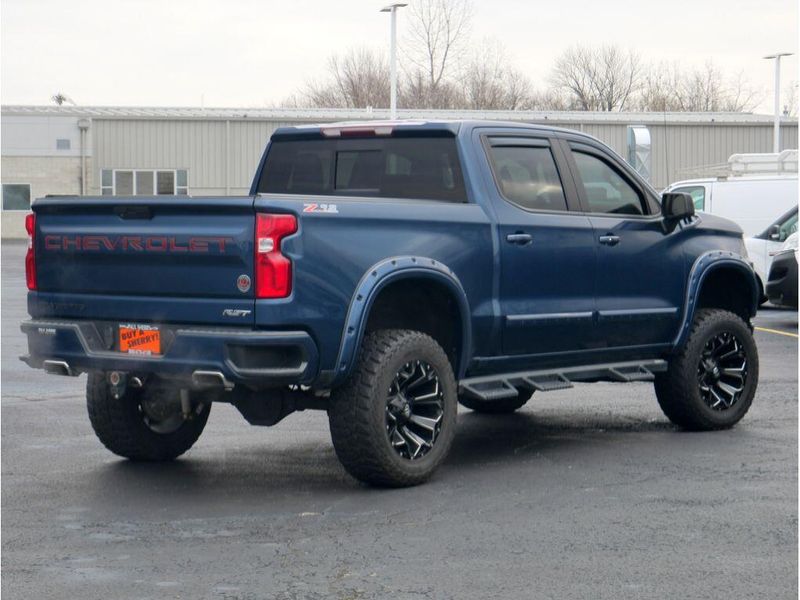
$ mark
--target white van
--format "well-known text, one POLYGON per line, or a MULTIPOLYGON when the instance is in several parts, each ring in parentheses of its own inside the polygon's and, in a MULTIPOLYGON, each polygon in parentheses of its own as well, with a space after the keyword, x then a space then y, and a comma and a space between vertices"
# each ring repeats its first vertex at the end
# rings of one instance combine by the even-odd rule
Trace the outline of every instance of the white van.
POLYGON ((680 181, 672 184, 664 191, 689 193, 694 200, 696 210, 702 211, 727 218, 735 222, 743 229, 745 237, 755 236, 765 231, 781 215, 798 205, 798 175, 794 173, 777 175, 748 175, 699 179, 680 181))
POLYGON ((794 207, 779 217, 767 228, 756 236, 744 238, 748 254, 759 281, 762 301, 774 254, 781 250, 789 237, 798 233, 798 206, 794 207))

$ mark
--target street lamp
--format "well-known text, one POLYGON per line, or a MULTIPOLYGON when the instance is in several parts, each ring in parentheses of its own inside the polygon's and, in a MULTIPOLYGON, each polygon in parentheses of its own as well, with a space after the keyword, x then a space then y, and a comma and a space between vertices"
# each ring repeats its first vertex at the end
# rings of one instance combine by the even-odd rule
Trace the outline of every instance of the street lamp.
POLYGON ((775 59, 775 70, 774 83, 775 87, 774 94, 774 125, 773 148, 774 153, 780 153, 780 64, 781 57, 794 55, 787 52, 769 55, 762 58, 767 59, 775 59))
POLYGON ((396 17, 397 9, 407 6, 407 3, 394 3, 383 8, 380 12, 387 12, 391 14, 391 32, 390 55, 390 68, 391 72, 390 77, 390 83, 391 87, 390 96, 390 119, 397 119, 397 78, 396 55, 396 17))

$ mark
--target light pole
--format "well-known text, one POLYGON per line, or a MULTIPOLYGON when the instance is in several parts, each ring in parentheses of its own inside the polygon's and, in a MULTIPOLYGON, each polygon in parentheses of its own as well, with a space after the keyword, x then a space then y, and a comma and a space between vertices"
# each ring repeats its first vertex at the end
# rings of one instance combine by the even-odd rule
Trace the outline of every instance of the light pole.
POLYGON ((391 31, 390 54, 390 84, 391 88, 390 95, 390 119, 397 119, 397 80, 396 51, 396 18, 397 9, 407 6, 407 3, 394 3, 383 8, 380 12, 389 12, 391 15, 391 31))
POLYGON ((794 53, 784 53, 771 54, 762 58, 767 59, 774 59, 775 63, 775 68, 774 83, 775 87, 774 94, 774 125, 773 148, 773 153, 780 153, 780 147, 780 67, 781 57, 790 56, 794 53))

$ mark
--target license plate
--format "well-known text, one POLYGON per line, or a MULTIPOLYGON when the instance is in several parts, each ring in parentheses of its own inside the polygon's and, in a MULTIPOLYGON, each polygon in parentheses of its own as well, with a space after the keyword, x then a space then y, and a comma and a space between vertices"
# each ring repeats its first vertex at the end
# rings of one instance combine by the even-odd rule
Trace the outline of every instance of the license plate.
POLYGON ((119 327, 119 348, 122 353, 149 355, 157 355, 161 353, 160 332, 157 326, 134 324, 121 324, 119 327))

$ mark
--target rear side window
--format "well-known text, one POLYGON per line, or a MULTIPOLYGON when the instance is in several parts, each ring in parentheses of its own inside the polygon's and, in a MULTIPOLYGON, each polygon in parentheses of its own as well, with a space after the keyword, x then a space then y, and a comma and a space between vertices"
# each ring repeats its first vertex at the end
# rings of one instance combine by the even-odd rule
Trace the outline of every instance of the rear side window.
POLYGON ((550 147, 492 146, 490 154, 496 178, 502 195, 511 202, 526 210, 542 210, 567 211, 567 205, 562 185, 550 147))
POLYGON ((595 213, 605 213, 627 215, 641 215, 645 214, 641 198, 638 192, 614 169, 604 161, 592 155, 576 151, 572 151, 579 176, 584 188, 589 211, 595 213))
POLYGON ((271 144, 257 190, 260 193, 359 196, 465 202, 466 196, 463 179, 454 138, 416 138, 400 138, 316 140, 276 140, 271 144))

